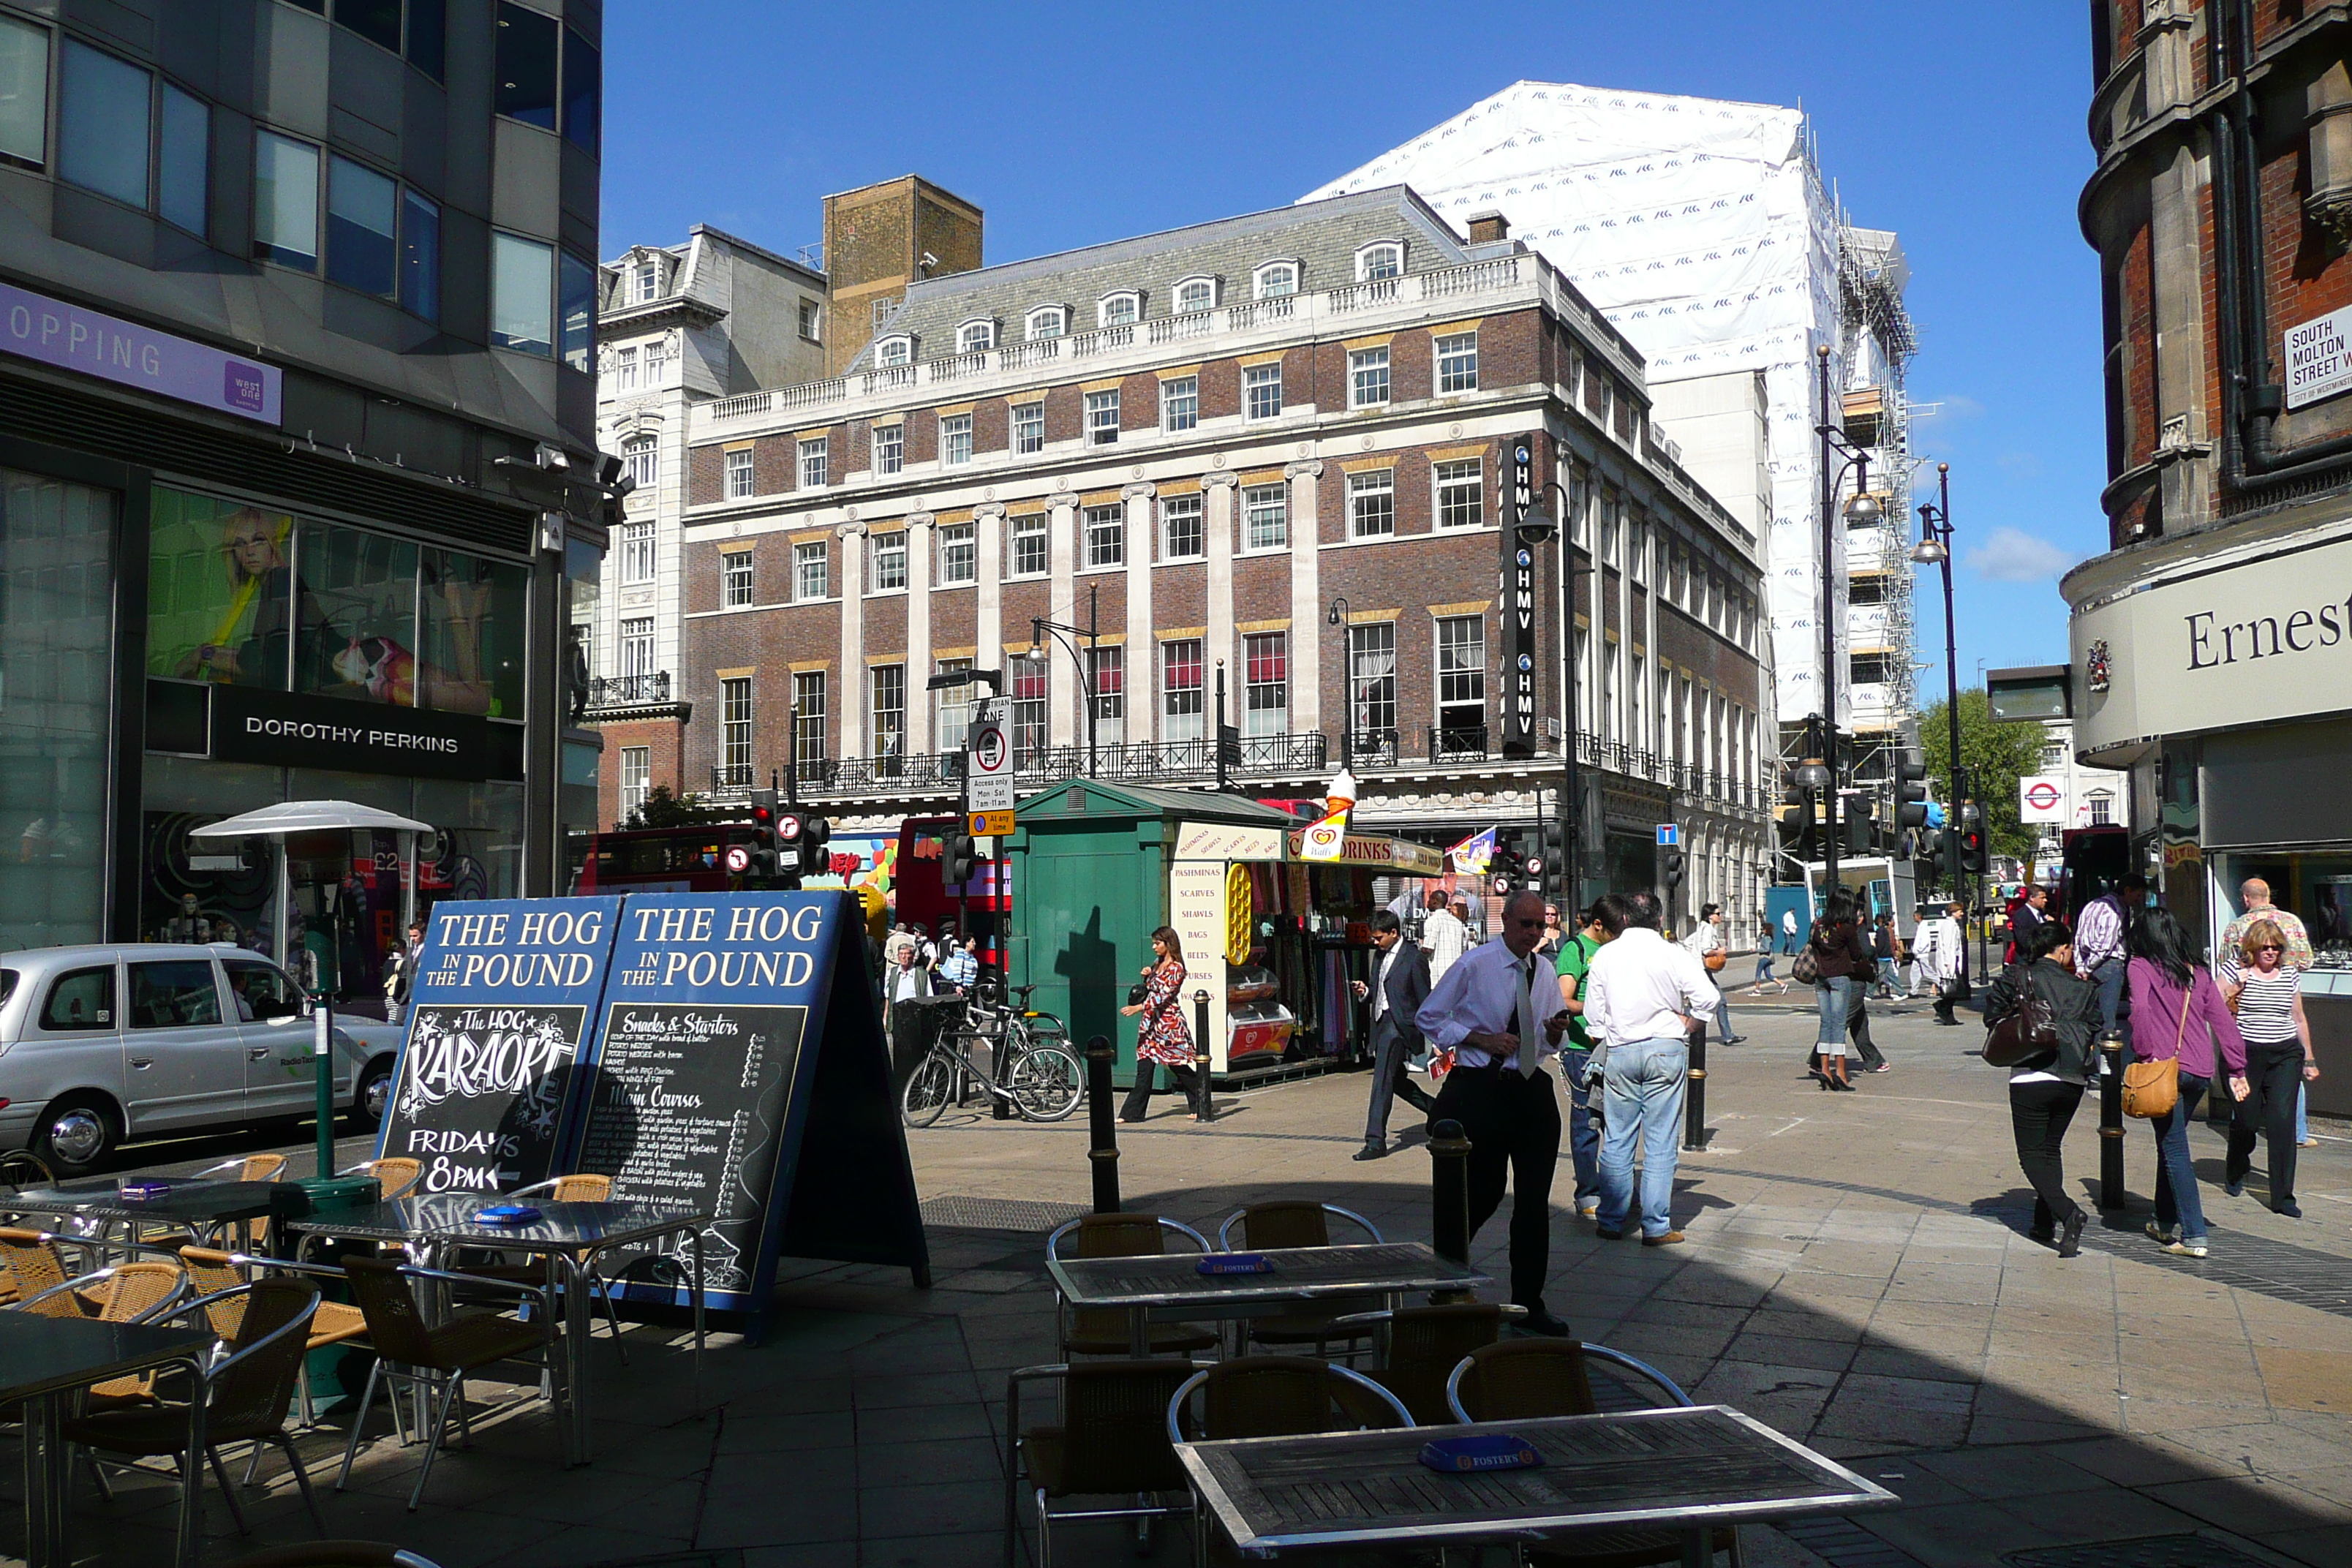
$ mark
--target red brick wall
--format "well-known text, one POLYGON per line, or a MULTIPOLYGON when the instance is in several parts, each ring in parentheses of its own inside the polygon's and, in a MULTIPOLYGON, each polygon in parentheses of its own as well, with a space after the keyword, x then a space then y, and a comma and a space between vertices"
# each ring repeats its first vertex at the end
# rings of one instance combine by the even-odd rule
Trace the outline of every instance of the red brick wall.
POLYGON ((647 786, 667 786, 674 795, 707 787, 708 773, 699 780, 688 780, 683 773, 685 727, 675 720, 664 719, 603 724, 599 728, 605 744, 599 773, 599 821, 617 828, 623 820, 620 802, 621 752, 624 748, 645 747, 649 752, 647 786))
POLYGON ((722 468, 723 458, 721 446, 713 444, 691 447, 688 452, 688 500, 689 505, 706 504, 721 500, 722 468))

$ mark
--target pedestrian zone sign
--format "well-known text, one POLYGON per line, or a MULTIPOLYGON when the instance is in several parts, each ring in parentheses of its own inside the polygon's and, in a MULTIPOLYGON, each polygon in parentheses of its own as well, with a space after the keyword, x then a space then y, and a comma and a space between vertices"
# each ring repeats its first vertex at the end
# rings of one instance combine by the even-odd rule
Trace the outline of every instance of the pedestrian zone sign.
POLYGON ((992 717, 973 725, 969 741, 968 796, 969 809, 974 812, 1011 811, 1014 808, 1013 757, 1002 720, 992 717))

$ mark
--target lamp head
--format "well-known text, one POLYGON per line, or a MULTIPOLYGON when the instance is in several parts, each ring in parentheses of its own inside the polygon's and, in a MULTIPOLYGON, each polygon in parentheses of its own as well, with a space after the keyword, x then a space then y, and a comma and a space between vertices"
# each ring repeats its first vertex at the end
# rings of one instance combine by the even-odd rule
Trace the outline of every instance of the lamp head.
POLYGON ((1875 497, 1865 491, 1860 491, 1848 500, 1843 510, 1844 518, 1850 526, 1868 526, 1876 524, 1883 520, 1883 510, 1875 497))
POLYGON ((1910 562, 1917 564, 1931 565, 1942 563, 1948 559, 1948 551, 1942 542, 1932 533, 1923 537, 1913 548, 1909 555, 1910 562))
POLYGON ((1814 791, 1823 790, 1830 786, 1832 778, 1821 758, 1808 758, 1790 772, 1790 781, 1800 788, 1814 791))

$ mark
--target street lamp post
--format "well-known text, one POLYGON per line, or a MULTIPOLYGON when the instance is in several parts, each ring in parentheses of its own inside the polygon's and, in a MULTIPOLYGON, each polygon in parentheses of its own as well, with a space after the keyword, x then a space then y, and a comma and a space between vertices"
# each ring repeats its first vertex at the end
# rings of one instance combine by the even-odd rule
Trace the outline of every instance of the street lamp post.
POLYGON ((1591 574, 1593 567, 1576 559, 1580 554, 1591 557, 1590 547, 1577 543, 1573 537, 1573 497, 1558 479, 1544 479, 1533 486, 1537 496, 1552 498, 1559 514, 1556 521, 1560 557, 1560 583, 1564 604, 1561 658, 1565 677, 1564 712, 1561 719, 1562 741, 1560 879, 1564 902, 1578 906, 1577 914, 1580 924, 1581 907, 1580 798, 1579 791, 1579 702, 1574 609, 1574 589, 1578 574, 1591 574))
POLYGON ((1347 641, 1349 610, 1349 600, 1344 595, 1334 597, 1327 615, 1328 625, 1341 629, 1339 654, 1342 671, 1342 767, 1352 771, 1352 717, 1355 683, 1351 664, 1351 653, 1347 641))
POLYGON ((1868 451, 1852 443, 1831 411, 1830 348, 1824 343, 1816 349, 1820 419, 1815 430, 1820 442, 1821 500, 1820 510, 1821 550, 1822 710, 1822 763, 1830 775, 1824 835, 1824 901, 1838 884, 1842 809, 1837 783, 1841 762, 1834 701, 1837 689, 1834 583, 1835 531, 1839 512, 1834 498, 1847 470, 1856 473, 1855 492, 1843 510, 1848 526, 1870 526, 1882 521, 1882 509, 1867 489, 1868 451), (1832 468, 1832 458, 1843 459, 1832 468))
POLYGON ((1077 669, 1080 691, 1085 702, 1087 758, 1087 777, 1097 777, 1098 760, 1097 734, 1098 703, 1096 687, 1095 656, 1098 640, 1098 585, 1090 585, 1089 623, 1082 627, 1037 617, 1032 620, 1032 646, 1017 658, 1023 663, 1035 667, 1047 667, 1050 657, 1043 643, 1047 633, 1070 654, 1077 669), (1071 637, 1083 636, 1087 639, 1086 657, 1082 658, 1071 637))
MULTIPOLYGON (((1909 554, 1913 563, 1941 566, 1947 647, 1948 740, 1951 776, 1947 842, 1951 846, 1948 858, 1955 898, 1961 894, 1962 874, 1959 857, 1961 757, 1953 579, 1951 555, 1952 527, 1948 511, 1948 463, 1938 463, 1938 500, 1917 508, 1921 520, 1921 539, 1909 554)), ((1965 1000, 1970 995, 1965 939, 1961 945, 1956 999, 1965 1000)))

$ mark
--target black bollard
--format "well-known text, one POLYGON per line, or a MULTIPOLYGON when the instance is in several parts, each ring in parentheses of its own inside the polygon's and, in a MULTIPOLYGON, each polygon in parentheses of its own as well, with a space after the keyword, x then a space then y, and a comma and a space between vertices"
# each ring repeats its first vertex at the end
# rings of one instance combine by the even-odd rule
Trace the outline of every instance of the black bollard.
POLYGON ((1088 1040, 1086 1047, 1090 1130, 1089 1161, 1091 1165, 1094 1211, 1102 1214, 1117 1213, 1121 1209, 1112 1078, 1117 1053, 1107 1036, 1097 1035, 1088 1040))
POLYGON ((1706 1140, 1705 1099, 1706 1095, 1706 1026, 1703 1020, 1689 1033, 1685 1121, 1683 1148, 1689 1151, 1704 1151, 1706 1140))
POLYGON ((2120 1208, 2126 1205, 2125 1145, 2126 1133, 2122 1106, 2122 1060, 2125 1044, 2120 1033, 2111 1032, 2100 1042, 2100 1140, 2101 1165, 2099 1207, 2120 1208))
POLYGON ((1212 1058, 1209 1038, 1209 1005, 1212 994, 1205 988, 1196 989, 1193 998, 1195 1005, 1194 1110, 1199 1121, 1204 1124, 1213 1120, 1210 1081, 1212 1058))
POLYGON ((1433 1161, 1432 1174, 1433 1214, 1431 1233, 1433 1248, 1441 1256, 1467 1267, 1470 1239, 1467 1163, 1472 1147, 1461 1124, 1451 1119, 1430 1123, 1428 1150, 1433 1161))

